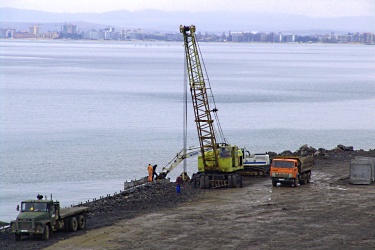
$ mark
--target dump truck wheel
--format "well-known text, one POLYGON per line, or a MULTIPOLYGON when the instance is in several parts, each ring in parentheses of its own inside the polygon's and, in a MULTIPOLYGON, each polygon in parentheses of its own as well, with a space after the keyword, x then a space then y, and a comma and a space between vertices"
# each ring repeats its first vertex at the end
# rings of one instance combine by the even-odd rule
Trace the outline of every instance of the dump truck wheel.
POLYGON ((277 181, 272 181, 272 185, 274 186, 277 186, 277 181))
POLYGON ((311 174, 309 171, 307 174, 307 183, 310 183, 311 179, 311 174))
POLYGON ((50 229, 49 225, 45 225, 44 231, 42 235, 42 239, 45 241, 47 241, 49 239, 50 235, 50 229))
POLYGON ((69 220, 69 229, 72 233, 73 232, 77 231, 78 225, 78 223, 76 217, 71 217, 69 220))
POLYGON ((22 236, 21 234, 15 233, 15 239, 16 241, 20 241, 22 236))
POLYGON ((83 215, 79 215, 77 216, 78 228, 77 226, 78 230, 81 230, 85 228, 86 226, 86 221, 84 216, 83 215))
POLYGON ((294 181, 294 187, 298 187, 299 182, 299 178, 297 176, 294 181))

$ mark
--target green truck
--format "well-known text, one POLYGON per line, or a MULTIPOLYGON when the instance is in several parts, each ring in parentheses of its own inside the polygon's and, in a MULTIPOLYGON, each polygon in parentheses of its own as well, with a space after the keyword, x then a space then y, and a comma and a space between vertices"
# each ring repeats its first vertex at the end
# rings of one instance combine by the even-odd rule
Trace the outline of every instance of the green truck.
POLYGON ((41 235, 43 240, 48 240, 54 231, 61 230, 72 231, 72 232, 86 228, 86 214, 88 211, 88 207, 80 207, 60 208, 60 202, 52 200, 52 195, 50 199, 43 199, 43 195, 38 195, 36 200, 26 200, 21 202, 21 207, 17 206, 17 210, 20 212, 16 220, 12 221, 10 225, 12 231, 15 235, 15 240, 18 241, 24 236, 41 235))

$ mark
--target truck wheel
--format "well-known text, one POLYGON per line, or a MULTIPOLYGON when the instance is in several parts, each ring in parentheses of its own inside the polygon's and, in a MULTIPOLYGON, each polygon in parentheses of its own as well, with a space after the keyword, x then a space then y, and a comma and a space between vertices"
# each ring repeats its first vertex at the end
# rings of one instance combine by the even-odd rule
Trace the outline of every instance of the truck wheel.
POLYGON ((307 174, 307 183, 310 183, 311 179, 311 174, 309 171, 307 174))
POLYGON ((15 233, 15 239, 16 241, 20 241, 22 236, 21 234, 15 233))
POLYGON ((300 181, 302 185, 306 184, 307 182, 307 177, 306 173, 303 173, 302 176, 303 179, 300 181))
POLYGON ((276 187, 277 185, 277 181, 272 181, 272 185, 276 187))
POLYGON ((71 217, 69 220, 69 229, 72 233, 73 232, 77 231, 78 223, 76 217, 71 217))
POLYGON ((50 235, 50 229, 49 225, 45 225, 44 227, 44 231, 42 235, 42 239, 45 241, 47 241, 49 239, 50 235))
POLYGON ((299 178, 297 176, 294 181, 294 187, 298 187, 299 182, 299 178))
POLYGON ((85 228, 86 226, 86 221, 84 216, 83 215, 79 215, 77 216, 78 228, 77 226, 78 230, 81 230, 85 228))

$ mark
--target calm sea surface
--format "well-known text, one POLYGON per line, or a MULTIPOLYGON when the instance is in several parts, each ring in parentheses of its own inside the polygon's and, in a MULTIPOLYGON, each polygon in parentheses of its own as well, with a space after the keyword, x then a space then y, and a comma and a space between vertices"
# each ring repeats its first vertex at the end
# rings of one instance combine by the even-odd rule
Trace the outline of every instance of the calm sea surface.
MULTIPOLYGON (((64 207, 123 190, 123 181, 146 176, 148 163, 158 164, 158 171, 183 147, 184 48, 181 43, 55 41, 33 41, 1 40, 0 48, 0 220, 9 221, 17 215, 16 206, 21 200, 35 197, 38 193, 46 195, 52 194, 64 207)), ((219 111, 218 115, 226 139, 229 143, 244 146, 252 152, 295 150, 304 144, 331 149, 338 144, 342 144, 365 150, 375 148, 375 46, 314 44, 247 44, 201 43, 200 47, 219 111)), ((190 101, 188 107, 188 146, 199 145, 190 101)), ((188 174, 196 173, 196 159, 188 159, 188 174)), ((169 175, 173 178, 182 171, 182 165, 169 175)))

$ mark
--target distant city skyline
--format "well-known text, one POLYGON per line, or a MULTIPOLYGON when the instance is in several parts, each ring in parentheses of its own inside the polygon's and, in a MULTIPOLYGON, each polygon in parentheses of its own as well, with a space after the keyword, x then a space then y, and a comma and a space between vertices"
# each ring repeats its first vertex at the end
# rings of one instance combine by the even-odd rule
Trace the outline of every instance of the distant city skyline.
POLYGON ((250 1, 246 0, 192 0, 188 1, 168 0, 109 0, 103 1, 81 0, 21 0, 0 0, 0 8, 5 7, 53 12, 60 13, 99 13, 118 10, 122 10, 135 11, 151 9, 169 11, 188 11, 192 12, 209 11, 257 12, 266 13, 281 13, 303 15, 311 17, 331 17, 354 16, 375 16, 375 0, 305 0, 301 1, 291 0, 254 0, 250 1))
MULTIPOLYGON (((117 29, 111 26, 97 30, 93 27, 85 30, 79 30, 76 24, 66 23, 61 26, 61 31, 55 31, 40 32, 39 26, 44 24, 33 25, 29 26, 29 31, 24 30, 18 31, 16 29, 8 28, 4 29, 0 28, 0 38, 11 39, 72 39, 103 40, 132 41, 136 40, 151 41, 182 41, 182 37, 179 32, 169 33, 162 33, 158 31, 154 32, 145 32, 141 29, 132 30, 130 29, 117 29)), ((210 42, 242 42, 285 43, 361 43, 371 45, 375 45, 375 35, 370 32, 361 33, 355 32, 345 34, 337 35, 334 32, 322 34, 316 33, 312 35, 284 34, 281 32, 245 32, 229 32, 228 35, 224 32, 218 35, 210 32, 197 32, 197 38, 199 41, 210 42)))

